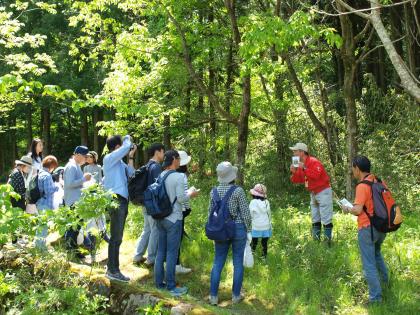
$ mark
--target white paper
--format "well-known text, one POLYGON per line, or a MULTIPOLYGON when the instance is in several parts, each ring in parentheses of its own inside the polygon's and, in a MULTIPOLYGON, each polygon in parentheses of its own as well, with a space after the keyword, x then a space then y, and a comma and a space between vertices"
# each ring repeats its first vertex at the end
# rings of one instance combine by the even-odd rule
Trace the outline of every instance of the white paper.
POLYGON ((354 205, 345 198, 344 198, 338 202, 340 203, 340 204, 346 207, 352 208, 353 206, 354 205))

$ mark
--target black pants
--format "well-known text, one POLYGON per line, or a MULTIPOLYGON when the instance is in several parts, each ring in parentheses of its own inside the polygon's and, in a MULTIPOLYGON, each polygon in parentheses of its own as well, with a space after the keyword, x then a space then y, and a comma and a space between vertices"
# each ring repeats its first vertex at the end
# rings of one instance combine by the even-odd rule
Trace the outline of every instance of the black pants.
MULTIPOLYGON (((268 242, 269 238, 267 237, 263 238, 261 238, 261 241, 263 249, 263 256, 266 257, 267 257, 268 242)), ((252 241, 251 246, 253 251, 255 252, 258 242, 259 238, 253 238, 252 241)))
POLYGON ((122 242, 125 223, 128 212, 128 200, 121 196, 117 195, 117 201, 119 205, 117 208, 110 209, 110 237, 108 249, 108 262, 107 266, 109 272, 114 273, 119 272, 119 254, 120 246, 122 242))

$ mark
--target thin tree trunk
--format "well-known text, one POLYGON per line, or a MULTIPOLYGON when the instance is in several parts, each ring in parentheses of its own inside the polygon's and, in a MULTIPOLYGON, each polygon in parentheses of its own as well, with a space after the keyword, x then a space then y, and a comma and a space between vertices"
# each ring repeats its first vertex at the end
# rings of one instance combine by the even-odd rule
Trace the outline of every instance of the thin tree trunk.
MULTIPOLYGON (((226 112, 230 113, 230 109, 233 95, 232 85, 234 81, 234 76, 235 62, 233 58, 233 39, 234 38, 230 37, 229 44, 229 49, 226 67, 226 76, 225 91, 226 89, 225 96, 226 94, 225 103, 225 108, 224 106, 226 112)), ((231 128, 229 123, 227 123, 225 129, 225 137, 224 158, 227 162, 231 159, 230 140, 230 132, 231 128)))
POLYGON ((82 109, 80 112, 81 125, 80 132, 80 141, 81 145, 88 146, 88 118, 86 110, 82 109))
POLYGON ((93 110, 92 124, 93 130, 93 145, 94 151, 98 153, 100 155, 101 152, 99 152, 99 127, 98 129, 97 124, 99 121, 99 108, 95 107, 93 110))
MULTIPOLYGON (((347 199, 352 200, 354 188, 352 178, 352 173, 351 162, 356 155, 358 150, 357 135, 358 129, 354 86, 356 77, 357 65, 355 54, 355 50, 356 46, 355 37, 353 33, 353 25, 349 16, 347 15, 340 15, 340 19, 343 42, 341 49, 341 57, 343 61, 344 69, 343 95, 346 106, 346 111, 347 151, 348 166, 346 174, 346 195, 347 199)), ((340 4, 339 6, 342 12, 344 9, 340 4)))
POLYGON ((29 152, 33 137, 32 122, 32 103, 31 105, 30 103, 26 105, 26 121, 27 141, 26 139, 27 145, 27 152, 29 152))
POLYGON ((170 120, 170 116, 167 114, 165 114, 164 117, 164 121, 163 123, 164 127, 163 138, 164 144, 167 149, 169 149, 172 147, 171 143, 171 139, 170 124, 171 124, 170 120))
POLYGON ((46 105, 42 107, 42 140, 44 141, 44 145, 43 154, 45 156, 51 153, 51 134, 50 129, 51 125, 50 108, 46 105))
MULTIPOLYGON (((250 74, 248 73, 243 76, 242 81, 242 106, 241 111, 238 122, 238 137, 237 160, 237 165, 239 170, 238 175, 238 183, 243 186, 244 180, 244 170, 246 158, 246 152, 248 140, 249 126, 249 117, 251 109, 251 81, 250 74)), ((230 19, 232 32, 235 45, 239 47, 241 43, 241 37, 239 29, 237 22, 236 11, 236 0, 225 0, 225 5, 229 15, 230 19)))

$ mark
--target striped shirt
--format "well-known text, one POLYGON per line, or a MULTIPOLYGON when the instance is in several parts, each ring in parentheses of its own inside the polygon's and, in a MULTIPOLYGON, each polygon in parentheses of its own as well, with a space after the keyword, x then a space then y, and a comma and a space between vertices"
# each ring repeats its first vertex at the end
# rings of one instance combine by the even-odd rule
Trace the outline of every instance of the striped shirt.
MULTIPOLYGON (((252 228, 252 221, 248 203, 245 192, 242 187, 237 187, 232 194, 228 202, 228 205, 230 213, 236 223, 244 223, 248 232, 251 232, 252 228)), ((226 193, 232 185, 228 184, 220 184, 217 187, 217 191, 221 199, 223 198, 226 193)), ((211 190, 210 195, 211 200, 209 207, 209 214, 210 216, 211 206, 213 197, 213 193, 211 190)))

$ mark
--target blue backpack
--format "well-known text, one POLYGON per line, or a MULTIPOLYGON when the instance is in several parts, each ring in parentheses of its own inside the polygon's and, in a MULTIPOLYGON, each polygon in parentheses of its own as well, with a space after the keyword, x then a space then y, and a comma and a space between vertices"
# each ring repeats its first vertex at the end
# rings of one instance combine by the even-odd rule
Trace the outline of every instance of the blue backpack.
POLYGON ((234 237, 235 231, 235 223, 229 211, 228 202, 230 197, 238 186, 233 185, 228 191, 221 200, 216 188, 213 188, 212 192, 212 196, 211 207, 209 217, 205 227, 206 235, 210 240, 219 241, 223 241, 230 240, 234 237))
POLYGON ((163 219, 171 214, 173 210, 173 206, 177 200, 176 197, 172 204, 169 198, 166 191, 165 182, 166 178, 171 174, 177 171, 168 171, 164 176, 160 175, 156 181, 156 182, 147 187, 144 193, 144 205, 146 209, 147 214, 151 216, 155 219, 163 219))

